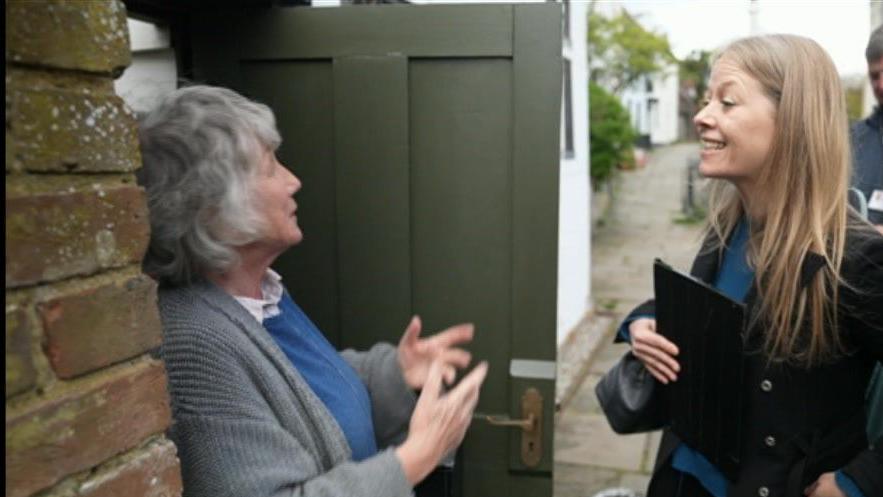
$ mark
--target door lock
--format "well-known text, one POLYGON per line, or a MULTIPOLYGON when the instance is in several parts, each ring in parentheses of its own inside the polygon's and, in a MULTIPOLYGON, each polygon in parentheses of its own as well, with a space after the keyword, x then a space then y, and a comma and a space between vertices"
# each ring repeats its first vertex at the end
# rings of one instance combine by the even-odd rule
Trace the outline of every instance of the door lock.
POLYGON ((505 415, 492 415, 475 413, 472 418, 483 420, 494 426, 521 428, 521 459, 523 464, 528 467, 536 467, 542 458, 542 424, 543 402, 542 396, 536 388, 528 388, 521 397, 522 419, 511 419, 505 415))

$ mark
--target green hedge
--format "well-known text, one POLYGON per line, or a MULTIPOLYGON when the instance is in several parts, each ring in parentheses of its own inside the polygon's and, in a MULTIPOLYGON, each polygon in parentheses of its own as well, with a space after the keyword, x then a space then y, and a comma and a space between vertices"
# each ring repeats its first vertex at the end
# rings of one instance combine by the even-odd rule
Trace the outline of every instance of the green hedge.
POLYGON ((630 117, 628 113, 616 97, 594 83, 589 83, 590 129, 590 152, 591 162, 590 173, 593 185, 597 188, 611 177, 618 167, 631 168, 635 166, 633 147, 635 132, 630 123, 630 117))

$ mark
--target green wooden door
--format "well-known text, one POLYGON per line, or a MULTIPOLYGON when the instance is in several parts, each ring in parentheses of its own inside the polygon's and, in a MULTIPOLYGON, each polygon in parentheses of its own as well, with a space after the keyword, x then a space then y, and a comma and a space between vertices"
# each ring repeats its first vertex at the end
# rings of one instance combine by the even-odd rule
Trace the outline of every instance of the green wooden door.
POLYGON ((284 142, 278 155, 304 182, 297 199, 304 241, 274 264, 296 299, 336 346, 365 348, 380 340, 396 342, 412 314, 422 315, 425 331, 434 331, 465 320, 477 324, 472 354, 491 363, 478 411, 520 418, 522 394, 533 386, 544 398, 540 461, 526 465, 521 457, 522 431, 475 420, 456 461, 460 496, 548 496, 552 494, 559 128, 561 76, 560 7, 554 3, 529 5, 359 6, 330 9, 277 8, 253 12, 222 12, 199 16, 192 29, 194 75, 201 81, 229 86, 273 107, 284 142))

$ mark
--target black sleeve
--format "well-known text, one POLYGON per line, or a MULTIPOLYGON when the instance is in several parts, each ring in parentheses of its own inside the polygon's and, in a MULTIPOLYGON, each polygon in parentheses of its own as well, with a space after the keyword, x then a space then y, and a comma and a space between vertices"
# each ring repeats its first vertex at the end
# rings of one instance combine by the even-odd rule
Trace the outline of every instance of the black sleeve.
MULTIPOLYGON (((620 325, 619 330, 624 325, 640 317, 655 316, 655 300, 651 299, 639 305, 635 308, 625 317, 620 325)), ((627 341, 618 330, 614 339, 614 343, 619 343, 627 341)))
POLYGON ((867 497, 883 495, 883 437, 879 437, 870 448, 861 452, 848 464, 842 469, 843 473, 850 477, 867 497))
POLYGON ((842 320, 840 324, 848 330, 850 340, 858 349, 860 353, 870 355, 883 363, 883 237, 875 232, 870 232, 855 240, 853 246, 847 249, 847 259, 844 263, 841 273, 845 281, 841 288, 840 305, 842 320))
MULTIPOLYGON (((841 296, 844 315, 844 324, 849 326, 853 340, 860 352, 868 354, 883 362, 883 237, 875 233, 869 233, 854 244, 855 251, 850 250, 848 266, 843 273, 848 286, 841 296)), ((872 442, 871 448, 861 452, 847 465, 843 468, 843 472, 853 480, 866 496, 874 496, 883 495, 883 436, 872 442)))

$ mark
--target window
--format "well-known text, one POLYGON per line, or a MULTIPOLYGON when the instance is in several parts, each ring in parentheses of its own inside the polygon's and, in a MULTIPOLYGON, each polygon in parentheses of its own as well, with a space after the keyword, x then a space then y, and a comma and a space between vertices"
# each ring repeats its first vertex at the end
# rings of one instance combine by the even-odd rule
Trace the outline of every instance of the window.
POLYGON ((563 115, 563 123, 562 127, 563 135, 563 154, 564 158, 572 158, 574 154, 573 112, 572 95, 571 70, 571 63, 566 57, 563 61, 563 93, 562 97, 563 115))

